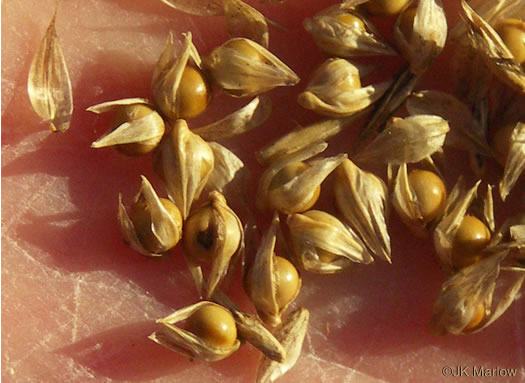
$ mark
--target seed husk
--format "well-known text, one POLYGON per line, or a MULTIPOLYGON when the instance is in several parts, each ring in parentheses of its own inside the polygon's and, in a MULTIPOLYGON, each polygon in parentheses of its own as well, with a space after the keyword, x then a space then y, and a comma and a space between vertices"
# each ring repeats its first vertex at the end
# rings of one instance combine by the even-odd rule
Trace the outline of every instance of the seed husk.
POLYGON ((305 270, 319 273, 328 274, 342 271, 355 263, 362 263, 367 264, 373 262, 372 257, 359 237, 334 216, 325 212, 317 210, 310 210, 301 214, 297 213, 289 215, 287 219, 291 239, 296 256, 305 270))
POLYGON ((274 332, 277 339, 282 345, 286 352, 286 359, 281 363, 272 360, 268 358, 263 358, 259 363, 257 370, 257 374, 256 383, 269 383, 273 382, 290 370, 295 364, 299 357, 308 326, 309 318, 309 311, 304 308, 300 308, 288 315, 283 324, 274 332))
POLYGON ((154 155, 153 162, 154 169, 164 183, 167 192, 171 200, 177 205, 184 219, 188 216, 193 202, 198 199, 207 181, 213 170, 214 164, 213 152, 209 145, 201 138, 190 131, 186 122, 180 119, 175 121, 172 131, 165 135, 154 155))
MULTIPOLYGON (((206 288, 207 297, 212 297, 214 291, 233 267, 244 248, 243 226, 240 220, 233 210, 228 206, 224 197, 221 193, 215 191, 208 194, 208 201, 203 205, 193 210, 186 220, 183 241, 185 252, 185 257, 190 268, 200 268, 202 264, 211 263, 211 269, 206 288)), ((200 278, 194 281, 199 292, 202 286, 200 278)))
POLYGON ((173 121, 179 118, 190 118, 202 112, 206 107, 211 96, 211 91, 207 84, 207 81, 201 69, 201 59, 197 50, 192 41, 192 36, 190 32, 183 34, 183 39, 182 46, 179 52, 176 47, 173 34, 170 32, 163 49, 155 66, 152 81, 152 93, 154 103, 159 111, 168 119, 173 121), (197 89, 205 88, 196 92, 192 91, 195 80, 203 83, 197 89), (193 76, 191 78, 183 79, 184 74, 193 76), (198 99, 187 100, 186 97, 197 97, 198 99), (196 102, 203 104, 198 107, 195 106, 196 102), (178 90, 186 90, 183 94, 178 90))
POLYGON ((504 173, 499 185, 500 195, 503 201, 504 201, 518 180, 525 168, 525 122, 517 122, 514 127, 511 134, 509 149, 504 169, 504 173))
POLYGON ((494 322, 506 311, 517 297, 522 284, 525 279, 525 270, 512 270, 513 277, 510 281, 500 277, 501 263, 508 254, 508 248, 493 253, 481 261, 462 269, 450 277, 443 285, 439 296, 434 305, 434 311, 431 322, 431 329, 436 333, 443 335, 447 333, 459 335, 467 332, 471 333, 480 331, 494 322), (492 308, 497 283, 509 284, 502 297, 498 297, 497 305, 492 308), (485 308, 484 319, 474 328, 468 328, 477 314, 477 310, 481 304, 485 308))
POLYGON ((345 59, 331 58, 324 62, 315 72, 312 79, 305 90, 298 97, 298 103, 305 108, 330 117, 341 118, 350 116, 368 107, 381 97, 391 84, 389 81, 361 87, 360 75, 357 67, 345 59))
POLYGON ((404 13, 411 12, 411 8, 406 9, 397 19, 393 29, 393 37, 397 45, 410 65, 410 71, 416 75, 420 75, 426 72, 430 67, 436 58, 441 52, 445 44, 447 36, 447 23, 441 0, 419 0, 413 21, 409 18, 403 16, 404 13), (408 36, 403 32, 408 27, 412 29, 412 33, 408 36), (402 23, 407 22, 413 22, 412 26, 406 26, 402 23))
POLYGON ((204 339, 181 327, 175 326, 176 323, 189 319, 195 313, 206 306, 212 306, 221 308, 227 311, 227 309, 215 303, 206 301, 203 301, 178 310, 164 318, 157 320, 157 322, 162 328, 152 334, 148 338, 157 343, 171 350, 179 353, 191 359, 198 359, 210 362, 221 360, 236 352, 240 346, 240 342, 237 338, 231 347, 217 347, 204 339))
POLYGON ((312 199, 317 190, 326 177, 346 158, 346 154, 341 154, 337 156, 318 159, 309 162, 307 168, 285 183, 272 188, 272 181, 275 183, 274 179, 285 167, 299 163, 325 150, 328 145, 324 143, 320 143, 281 157, 275 160, 260 178, 257 193, 257 207, 261 210, 267 209, 276 210, 286 214, 294 213, 310 209, 312 199))
POLYGON ((496 31, 481 17, 472 9, 466 1, 462 0, 462 15, 467 25, 468 32, 467 36, 471 45, 476 49, 491 72, 510 87, 515 90, 521 93, 525 93, 525 70, 516 60, 496 31))
POLYGON ((224 0, 208 0, 204 1, 184 0, 160 0, 165 4, 179 11, 189 14, 199 16, 220 16, 224 15, 224 0))
POLYGON ((368 55, 396 55, 396 53, 383 39, 375 27, 360 13, 354 10, 344 10, 338 5, 334 5, 318 13, 310 19, 305 19, 303 23, 304 28, 312 35, 315 43, 322 50, 332 55, 340 57, 348 57, 368 55))
POLYGON ((277 265, 276 255, 275 254, 277 237, 280 230, 280 221, 276 213, 268 231, 263 238, 256 255, 253 263, 248 271, 244 273, 244 288, 256 308, 258 315, 262 321, 272 327, 278 326, 281 322, 281 315, 298 294, 301 286, 300 276, 297 281, 296 291, 286 291, 287 299, 287 303, 279 295, 279 274, 276 269, 277 265))
POLYGON ((268 49, 269 39, 268 26, 265 17, 258 11, 249 5, 239 0, 224 0, 224 14, 225 14, 228 31, 231 37, 242 37, 247 38, 256 42, 262 46, 268 49))
POLYGON ((263 124, 269 117, 272 111, 272 103, 269 97, 263 95, 255 98, 246 105, 240 109, 218 121, 199 128, 193 129, 193 132, 206 140, 221 140, 237 136, 245 133, 263 124))
POLYGON ((336 203, 347 224, 358 232, 362 240, 372 254, 391 263, 391 252, 390 239, 387 228, 388 210, 388 188, 380 178, 369 172, 363 171, 350 160, 346 158, 336 171, 336 178, 334 189, 336 203))
POLYGON ((154 110, 152 105, 146 99, 136 98, 129 98, 106 102, 89 107, 86 110, 97 114, 109 112, 116 112, 115 120, 116 126, 91 144, 93 148, 113 147, 124 154, 129 155, 142 155, 150 152, 154 150, 164 135, 165 129, 165 124, 160 115, 154 110))
POLYGON ((68 130, 70 126, 71 117, 73 112, 73 99, 71 83, 66 63, 55 27, 56 13, 55 13, 41 41, 38 49, 31 63, 27 83, 27 90, 30 102, 35 112, 41 117, 43 121, 49 123, 50 130, 54 132, 64 132, 68 130))
POLYGON ((129 215, 122 201, 122 195, 119 193, 119 201, 118 218, 121 230, 125 243, 135 250, 144 255, 149 256, 161 256, 176 245, 182 236, 182 218, 180 213, 176 206, 168 200, 159 198, 148 180, 143 175, 141 188, 135 199, 129 215))
POLYGON ((448 122, 439 116, 431 115, 418 115, 404 118, 393 117, 387 124, 386 129, 382 132, 365 148, 356 156, 356 160, 367 162, 376 161, 397 165, 405 163, 413 163, 418 162, 435 153, 442 148, 446 135, 449 130, 448 122))
POLYGON ((255 96, 279 86, 292 86, 299 82, 298 76, 285 64, 269 51, 255 42, 245 38, 235 38, 229 40, 221 46, 216 48, 203 59, 203 65, 213 79, 221 88, 234 97, 244 97, 255 96))

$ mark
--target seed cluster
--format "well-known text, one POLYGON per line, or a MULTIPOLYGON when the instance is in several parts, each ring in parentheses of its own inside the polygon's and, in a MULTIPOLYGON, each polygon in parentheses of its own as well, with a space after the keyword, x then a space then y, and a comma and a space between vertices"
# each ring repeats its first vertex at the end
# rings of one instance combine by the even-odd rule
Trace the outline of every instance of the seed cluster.
MULTIPOLYGON (((497 8, 480 7, 479 13, 462 0, 462 22, 450 32, 462 90, 454 95, 432 90, 414 91, 444 47, 449 31, 441 0, 345 0, 304 21, 304 26, 320 49, 332 56, 319 66, 297 100, 301 107, 332 118, 295 130, 256 152, 256 158, 265 169, 258 181, 257 209, 274 215, 256 250, 249 245, 257 223, 243 221, 227 202, 245 199, 244 164, 231 150, 214 141, 242 134, 264 123, 271 111, 271 100, 260 94, 279 86, 294 86, 300 78, 268 48, 268 28, 264 16, 240 0, 224 1, 224 8, 195 9, 200 13, 223 12, 232 38, 201 58, 189 32, 182 35, 180 49, 171 33, 154 68, 151 99, 129 98, 107 102, 87 108, 94 113, 114 113, 114 119, 109 131, 91 145, 95 148, 112 147, 124 155, 136 156, 153 153, 153 168, 163 184, 168 198, 160 197, 145 176, 133 203, 127 209, 119 195, 118 219, 125 243, 145 256, 163 257, 181 242, 184 256, 200 298, 207 298, 158 320, 159 328, 149 339, 187 356, 214 362, 235 353, 243 342, 249 342, 265 354, 257 370, 257 382, 272 382, 294 366, 308 326, 309 311, 301 308, 287 315, 287 309, 300 293, 302 281, 299 270, 327 274, 342 272, 357 263, 370 264, 378 258, 390 263, 392 258, 388 222, 391 206, 414 235, 433 238, 436 254, 447 277, 435 304, 431 327, 438 333, 464 334, 478 331, 494 322, 512 303, 525 279, 525 215, 523 211, 496 229, 491 185, 487 185, 485 196, 477 195, 481 180, 468 190, 461 177, 449 192, 439 158, 449 146, 469 152, 475 174, 481 179, 485 162, 492 156, 505 168, 499 190, 504 201, 525 167, 525 42, 524 6, 517 9, 500 0, 497 8), (217 91, 236 97, 254 97, 247 105, 216 123, 190 129, 191 119, 205 112, 217 91), (364 77, 373 70, 359 65, 354 56, 401 55, 407 67, 392 79, 364 86, 364 77), (360 133, 360 151, 319 158, 328 146, 327 141, 367 114, 369 119, 360 133), (242 312, 224 292, 240 260, 244 286, 257 314, 242 312), (384 17, 395 19, 390 42, 380 34, 371 20, 384 17), (387 182, 355 164, 386 164, 387 182), (334 212, 313 209, 321 196, 331 195, 335 203, 334 212), (493 99, 513 91, 512 103, 503 107, 493 99), (509 285, 503 297, 494 294, 497 284, 509 285), (465 90, 463 85, 478 82, 491 84, 465 90), (479 70, 471 71, 466 52, 479 70), (514 278, 500 278, 500 272, 512 273, 514 278), (324 183, 331 176, 334 183, 324 183)), ((64 113, 71 113, 67 71, 64 64, 62 73, 54 74, 65 89, 59 101, 49 89, 42 89, 49 99, 32 103, 41 116, 49 105, 59 105, 59 112, 45 116, 55 130, 65 131, 64 113)), ((48 74, 45 56, 65 61, 55 43, 54 19, 32 66, 28 86, 30 98, 48 74)), ((177 2, 163 1, 176 9, 177 2)))

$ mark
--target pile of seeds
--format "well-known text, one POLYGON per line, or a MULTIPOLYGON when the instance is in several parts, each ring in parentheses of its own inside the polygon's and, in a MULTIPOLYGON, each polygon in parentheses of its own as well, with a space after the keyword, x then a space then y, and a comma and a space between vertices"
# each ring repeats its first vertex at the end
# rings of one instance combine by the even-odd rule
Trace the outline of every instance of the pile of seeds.
MULTIPOLYGON (((368 264, 380 259, 390 263, 392 258, 388 222, 390 205, 415 236, 433 237, 436 254, 446 276, 431 319, 432 329, 438 333, 464 334, 482 330, 502 315, 515 299, 525 279, 525 212, 521 211, 496 229, 492 185, 479 193, 485 163, 492 157, 504 167, 498 193, 504 202, 525 167, 525 5, 511 0, 461 2, 461 23, 450 31, 440 0, 347 0, 332 6, 304 21, 304 26, 320 49, 333 56, 320 65, 296 100, 300 106, 332 119, 295 129, 254 154, 265 170, 258 181, 257 209, 274 217, 254 253, 245 250, 257 229, 254 215, 244 223, 227 203, 243 193, 244 163, 230 150, 216 141, 240 135, 261 125, 271 114, 271 100, 262 94, 278 86, 292 86, 300 82, 296 74, 268 49, 269 35, 266 17, 240 0, 189 4, 163 0, 166 4, 185 12, 204 15, 223 15, 232 38, 202 58, 194 45, 190 31, 178 39, 170 34, 153 71, 152 100, 129 98, 107 102, 87 108, 94 113, 114 113, 114 122, 108 132, 91 144, 95 148, 112 147, 124 155, 138 156, 153 152, 153 167, 164 186, 168 198, 161 198, 145 176, 133 203, 127 207, 119 195, 118 220, 125 243, 147 257, 162 257, 180 244, 201 301, 158 320, 159 328, 149 339, 186 356, 215 362, 236 352, 244 341, 252 344, 264 354, 257 371, 257 382, 272 382, 291 369, 298 359, 308 324, 309 312, 302 307, 291 313, 285 313, 300 291, 302 281, 297 269, 326 274, 339 273, 357 263, 368 264), (431 90, 415 90, 448 42, 456 48, 453 59, 458 72, 455 94, 431 90), (473 172, 481 179, 469 188, 461 177, 449 192, 443 179, 442 157, 447 146, 469 152, 473 172), (204 113, 216 89, 234 97, 252 97, 251 101, 237 111, 212 124, 190 129, 186 121, 204 113), (364 79, 372 70, 352 59, 356 56, 402 55, 407 67, 390 80, 364 85, 364 79), (360 150, 351 155, 343 153, 330 157, 319 156, 329 147, 327 141, 365 115, 368 119, 360 132, 360 150), (238 264, 242 269, 244 290, 255 308, 255 313, 242 312, 224 291, 238 264), (395 17, 391 46, 370 20, 395 17), (332 194, 337 210, 330 212, 313 209, 322 190, 332 194), (386 166, 387 182, 356 164, 380 163, 386 166), (333 173, 333 190, 325 191, 325 180, 333 173)), ((29 70, 28 90, 34 110, 56 131, 68 130, 74 102, 67 68, 56 35, 53 19, 29 70)))

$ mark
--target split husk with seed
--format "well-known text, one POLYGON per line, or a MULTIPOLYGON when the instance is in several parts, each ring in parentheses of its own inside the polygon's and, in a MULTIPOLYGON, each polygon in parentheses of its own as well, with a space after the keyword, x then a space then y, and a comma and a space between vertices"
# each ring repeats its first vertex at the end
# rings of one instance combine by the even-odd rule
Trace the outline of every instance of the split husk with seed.
POLYGON ((228 308, 232 314, 236 323, 239 339, 247 342, 251 344, 262 352, 267 358, 275 361, 281 363, 286 359, 286 352, 281 344, 263 324, 257 317, 242 311, 224 294, 218 289, 214 292, 213 300, 224 307, 228 308))
POLYGON ((525 69, 518 63, 501 38, 489 23, 488 23, 473 10, 466 1, 462 0, 462 16, 466 22, 468 32, 467 37, 471 45, 481 57, 490 71, 511 88, 521 93, 525 93, 525 69))
POLYGON ((182 328, 174 325, 187 319, 194 313, 204 306, 209 305, 220 306, 215 303, 206 301, 203 301, 178 310, 168 316, 156 321, 162 327, 148 337, 148 338, 156 343, 185 356, 191 359, 197 359, 211 362, 221 360, 229 356, 239 349, 241 344, 238 338, 231 347, 223 348, 215 347, 196 335, 182 328))
POLYGON ((192 34, 189 32, 183 34, 182 46, 178 50, 174 39, 173 34, 170 32, 163 49, 155 66, 152 79, 152 89, 153 101, 159 111, 168 119, 173 121, 180 117, 181 110, 181 102, 177 92, 185 69, 187 65, 192 65, 200 69, 201 67, 201 59, 197 50, 192 41, 192 34))
POLYGON ((185 120, 176 120, 172 129, 162 140, 154 155, 153 167, 163 182, 170 199, 177 205, 184 219, 188 216, 193 201, 197 200, 213 170, 214 164, 213 152, 209 145, 201 138, 189 130, 185 120))
POLYGON ((345 59, 332 58, 324 62, 314 73, 312 79, 304 91, 298 97, 298 103, 306 109, 312 110, 320 114, 338 118, 347 117, 368 107, 381 97, 390 85, 389 81, 383 82, 361 88, 360 74, 357 67, 345 59))
POLYGON ((346 158, 336 171, 337 178, 334 185, 336 203, 347 224, 358 232, 362 240, 372 254, 391 263, 391 250, 390 239, 387 228, 388 210, 388 188, 380 178, 369 172, 363 171, 350 160, 346 158))
POLYGON ((150 256, 161 256, 176 245, 179 241, 182 235, 182 220, 181 215, 176 206, 167 207, 170 201, 163 202, 158 196, 149 181, 142 175, 142 181, 141 188, 135 199, 133 206, 131 208, 131 217, 128 213, 122 201, 122 195, 119 193, 118 208, 118 219, 122 235, 126 244, 143 255, 150 256))
POLYGON ((411 72, 416 75, 424 74, 430 67, 436 58, 444 48, 447 36, 447 22, 444 10, 440 0, 419 0, 412 26, 412 33, 406 37, 401 28, 401 24, 405 19, 402 14, 407 11, 407 9, 398 17, 393 28, 393 37, 396 44, 409 63, 411 72))
POLYGON ((397 165, 405 163, 413 163, 418 162, 440 150, 442 147, 449 129, 449 123, 441 117, 433 115, 419 115, 403 118, 393 117, 387 124, 386 129, 382 132, 364 149, 356 155, 356 160, 366 162, 379 162, 397 165))
POLYGON ((211 297, 217 287, 231 271, 244 250, 244 233, 242 224, 239 218, 228 205, 223 195, 216 190, 209 194, 206 202, 192 211, 185 221, 185 229, 183 240, 186 260, 199 294, 201 294, 203 283, 201 264, 211 263, 211 268, 207 279, 206 296, 211 297))
POLYGON ((407 164, 402 164, 398 169, 393 188, 392 195, 392 203, 401 220, 406 224, 413 234, 419 237, 424 237, 428 235, 439 220, 442 215, 438 213, 437 217, 429 220, 425 219, 422 204, 418 199, 416 192, 409 182, 409 177, 407 169, 407 164))
POLYGON ((291 300, 283 306, 279 308, 278 297, 278 274, 275 269, 275 259, 276 243, 280 230, 280 222, 277 214, 275 214, 271 226, 261 241, 254 260, 249 270, 244 273, 244 288, 254 305, 258 315, 264 323, 272 327, 275 327, 281 324, 281 315, 288 307, 298 295, 301 285, 301 278, 299 277, 297 290, 291 300))
POLYGON ((330 274, 342 271, 356 263, 368 264, 374 261, 372 257, 359 237, 334 216, 325 212, 317 210, 310 210, 301 214, 297 213, 289 215, 287 219, 291 240, 296 256, 305 270, 325 274, 330 274))
POLYGON ((318 13, 310 19, 308 18, 304 20, 303 25, 306 31, 310 33, 318 47, 329 54, 339 57, 347 57, 370 55, 396 55, 396 53, 383 39, 373 24, 366 19, 361 13, 355 10, 344 10, 338 5, 334 5, 318 13), (348 16, 358 18, 363 24, 363 28, 357 26, 353 23, 349 24, 344 22, 344 18, 348 16))
POLYGON ((125 115, 135 115, 140 118, 132 119, 127 121, 118 121, 119 124, 91 144, 92 148, 114 147, 125 154, 134 155, 140 155, 148 153, 154 150, 163 137, 165 130, 165 124, 160 115, 154 110, 152 105, 145 99, 137 98, 129 98, 106 102, 92 106, 85 110, 98 114, 112 112, 119 113, 125 115), (138 114, 148 113, 141 117, 138 114))
POLYGON ((308 327, 309 317, 309 311, 304 308, 299 308, 293 312, 287 317, 282 325, 274 332, 277 339, 282 345, 286 352, 286 359, 281 363, 277 362, 265 357, 261 359, 258 365, 256 383, 271 383, 275 381, 291 369, 297 361, 300 355, 305 335, 308 327))
POLYGON ((272 106, 271 99, 263 95, 255 98, 245 106, 231 114, 220 120, 205 126, 193 129, 194 133, 209 141, 214 140, 221 140, 237 136, 245 133, 263 124, 269 117, 272 111, 272 106))
POLYGON ((60 45, 55 27, 56 13, 49 25, 36 53, 31 63, 27 83, 27 90, 30 102, 35 112, 41 117, 43 121, 49 123, 50 130, 54 132, 64 132, 68 130, 70 126, 71 117, 73 112, 73 99, 71 82, 62 49, 60 45))
POLYGON ((289 165, 304 161, 320 153, 326 149, 327 143, 320 143, 287 155, 284 155, 276 159, 265 171, 260 178, 257 193, 257 207, 261 210, 269 209, 278 211, 285 214, 290 214, 307 210, 312 198, 321 184, 332 171, 346 158, 346 154, 341 154, 337 156, 312 160, 307 163, 308 167, 302 172, 298 174, 286 183, 273 187, 271 185, 274 178, 282 169, 289 165))
POLYGON ((299 82, 298 76, 284 63, 269 51, 255 42, 245 38, 234 38, 213 50, 210 54, 203 58, 203 65, 213 79, 221 88, 234 97, 244 97, 255 96, 279 86, 292 86, 299 82))
POLYGON ((487 327, 499 318, 510 306, 514 300, 518 298, 519 291, 525 279, 525 269, 517 269, 509 271, 510 278, 504 278, 499 274, 502 270, 501 263, 508 254, 508 249, 503 249, 470 266, 464 268, 450 277, 443 285, 439 296, 435 303, 431 323, 431 329, 436 333, 443 335, 448 333, 457 335, 469 332, 478 332, 487 327), (484 312, 483 319, 474 329, 467 328, 476 314, 479 305, 483 305, 484 312), (501 296, 495 296, 496 287, 501 290, 506 284, 507 288, 501 296))

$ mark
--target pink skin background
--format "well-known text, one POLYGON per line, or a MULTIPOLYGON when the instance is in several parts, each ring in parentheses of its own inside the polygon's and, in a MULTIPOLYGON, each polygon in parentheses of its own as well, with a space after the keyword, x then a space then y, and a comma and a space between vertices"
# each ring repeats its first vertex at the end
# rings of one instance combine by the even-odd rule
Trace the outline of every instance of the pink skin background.
MULTIPOLYGON (((228 38, 222 17, 193 17, 179 13, 158 1, 122 0, 75 0, 60 2, 56 26, 70 71, 75 101, 71 130, 63 134, 52 134, 32 110, 25 90, 30 61, 52 17, 57 2, 48 0, 2 1, 2 379, 6 382, 108 382, 131 381, 172 382, 246 382, 254 379, 259 352, 248 344, 226 360, 210 364, 186 359, 151 342, 146 338, 156 327, 154 320, 198 300, 179 248, 166 259, 147 259, 123 245, 116 219, 118 192, 128 204, 139 189, 141 173, 160 186, 150 167, 151 157, 127 158, 110 149, 92 150, 89 145, 107 129, 112 117, 92 115, 84 110, 92 104, 127 97, 150 97, 150 81, 153 67, 170 29, 177 36, 190 30, 199 51, 205 54, 228 38)), ((310 327, 297 366, 280 381, 339 382, 441 382, 443 366, 480 366, 518 369, 518 379, 525 379, 525 305, 520 298, 497 323, 480 333, 466 336, 434 336, 427 331, 432 307, 444 278, 435 258, 430 239, 413 238, 392 212, 390 219, 393 265, 380 261, 337 276, 321 276, 303 272, 303 289, 293 307, 306 306, 312 314, 310 327)), ((245 161, 256 177, 261 171, 253 159, 254 151, 299 124, 304 126, 321 118, 300 108, 295 101, 315 67, 328 57, 320 53, 302 27, 302 20, 335 1, 289 0, 283 4, 256 4, 268 17, 287 29, 270 28, 270 48, 304 79, 297 87, 271 91, 274 107, 272 118, 256 131, 225 143, 245 161)), ((207 115, 189 123, 194 127, 218 119, 246 102, 218 94, 207 115)), ((516 212, 523 208, 523 179, 504 207, 495 196, 497 221, 501 224, 508 211, 516 212)), ((446 87, 451 77, 446 52, 428 78, 428 86, 446 87)), ((464 154, 452 153, 453 161, 446 176, 450 188, 459 173, 465 173, 469 182, 474 182, 464 154)), ((331 144, 330 153, 351 151, 355 129, 331 144)), ((243 307, 253 310, 235 282, 230 293, 243 307)), ((487 169, 489 183, 496 183, 502 171, 491 161, 487 169)), ((457 1, 446 1, 446 11, 452 23, 457 20, 457 1)), ((368 61, 380 66, 388 61, 380 59, 368 61)), ((329 186, 322 193, 330 199, 329 186)), ((480 378, 462 378, 464 383, 480 378)))

